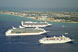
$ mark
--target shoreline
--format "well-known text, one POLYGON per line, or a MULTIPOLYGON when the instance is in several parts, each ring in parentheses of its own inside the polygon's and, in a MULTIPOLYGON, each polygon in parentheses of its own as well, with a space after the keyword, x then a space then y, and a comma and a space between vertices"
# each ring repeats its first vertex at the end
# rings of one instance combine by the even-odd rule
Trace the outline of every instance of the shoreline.
MULTIPOLYGON (((53 22, 54 23, 78 23, 78 22, 58 22, 50 21, 46 21, 51 23, 53 22)), ((16 15, 11 15, 14 16, 16 16, 24 18, 28 18, 29 17, 24 17, 16 15)), ((42 20, 38 20, 31 18, 29 18, 37 21, 41 21, 42 20)), ((12 14, 2 14, 5 15, 10 15, 12 14)), ((43 20, 42 22, 44 22, 43 20)))
MULTIPOLYGON (((46 22, 54 22, 54 23, 78 23, 78 22, 55 22, 55 21, 46 21, 46 22)), ((41 20, 37 20, 37 21, 41 21, 41 20)), ((36 20, 36 19, 33 19, 33 20, 36 20)), ((45 21, 42 21, 42 22, 45 22, 45 21)), ((32 18, 31 18, 32 19, 32 18)))
MULTIPOLYGON (((52 22, 57 23, 78 23, 78 22, 72 22, 74 21, 70 22, 60 22, 50 21, 46 21, 52 23, 52 22)), ((24 18, 28 18, 30 17, 25 17, 17 15, 13 15, 11 16, 16 16, 24 18)), ((37 21, 41 21, 44 22, 44 21, 36 19, 31 18, 29 18, 37 21)), ((0 13, 1 14, 6 15, 10 15, 12 14, 8 14, 0 13)))

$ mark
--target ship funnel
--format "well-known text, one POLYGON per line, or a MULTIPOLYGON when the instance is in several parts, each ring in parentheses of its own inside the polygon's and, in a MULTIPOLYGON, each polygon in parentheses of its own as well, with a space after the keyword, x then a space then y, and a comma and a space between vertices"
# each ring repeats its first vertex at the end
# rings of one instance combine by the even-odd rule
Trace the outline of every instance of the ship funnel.
POLYGON ((63 34, 62 37, 65 37, 63 34))
POLYGON ((19 26, 19 28, 23 28, 25 27, 19 26))
POLYGON ((21 25, 23 26, 23 21, 21 21, 21 25))
POLYGON ((13 26, 12 27, 13 29, 17 29, 13 26))

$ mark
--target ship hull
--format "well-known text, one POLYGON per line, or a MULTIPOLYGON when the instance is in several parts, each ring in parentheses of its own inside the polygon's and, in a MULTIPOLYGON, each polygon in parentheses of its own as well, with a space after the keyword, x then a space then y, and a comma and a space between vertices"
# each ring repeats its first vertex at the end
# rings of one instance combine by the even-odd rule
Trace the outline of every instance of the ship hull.
POLYGON ((12 30, 8 30, 5 34, 7 35, 5 36, 18 36, 29 35, 38 35, 46 33, 47 31, 36 33, 11 33, 12 30))
POLYGON ((38 24, 37 22, 23 22, 22 20, 21 25, 24 27, 44 27, 52 25, 53 24, 47 24, 49 23, 42 22, 38 24))
POLYGON ((24 27, 45 27, 50 26, 50 24, 48 25, 29 25, 31 26, 25 25, 21 25, 24 27))
POLYGON ((71 40, 67 41, 38 41, 42 44, 54 44, 65 43, 72 43, 73 41, 74 40, 71 40))

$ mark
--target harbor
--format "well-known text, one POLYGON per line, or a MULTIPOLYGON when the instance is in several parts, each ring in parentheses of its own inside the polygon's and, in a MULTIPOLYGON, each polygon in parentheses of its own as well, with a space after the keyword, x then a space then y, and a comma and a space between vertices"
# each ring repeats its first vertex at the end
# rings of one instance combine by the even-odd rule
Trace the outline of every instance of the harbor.
MULTIPOLYGON (((10 52, 15 50, 15 52, 18 51, 16 52, 21 51, 29 52, 34 51, 36 52, 37 51, 42 52, 43 51, 48 52, 48 50, 53 51, 56 51, 54 49, 58 50, 59 48, 59 52, 65 50, 63 51, 67 51, 68 52, 68 48, 69 49, 73 48, 73 50, 78 50, 73 47, 77 47, 77 42, 78 44, 77 39, 78 35, 77 37, 78 31, 77 33, 78 27, 77 29, 78 25, 77 23, 63 23, 49 22, 50 24, 54 24, 48 27, 44 27, 44 29, 48 31, 46 34, 31 36, 33 35, 29 36, 10 36, 12 37, 5 36, 5 32, 9 29, 11 29, 13 25, 16 29, 17 28, 21 25, 21 21, 25 20, 23 21, 30 21, 28 20, 35 21, 33 19, 25 18, 21 18, 17 16, 7 15, 0 14, 1 18, 0 19, 0 24, 3 26, 0 26, 1 31, 0 32, 0 41, 1 41, 0 45, 2 48, 0 49, 4 49, 1 51, 5 50, 5 51, 9 50, 10 52), (72 44, 70 43, 61 44, 57 44, 43 45, 39 43, 39 39, 40 39, 48 35, 60 37, 59 36, 63 35, 62 34, 66 36, 67 37, 72 38, 70 39, 74 39, 74 40, 72 44), (10 18, 10 20, 7 20, 7 18, 10 18), (27 49, 31 49, 32 50, 27 50, 27 49), (45 50, 46 48, 47 50, 45 50), (13 48, 14 47, 16 48, 13 48), (17 49, 19 50, 16 50, 17 49)), ((36 21, 34 22, 38 22, 40 21, 36 21)))
POLYGON ((0 52, 78 52, 78 0, 0 0, 0 52))

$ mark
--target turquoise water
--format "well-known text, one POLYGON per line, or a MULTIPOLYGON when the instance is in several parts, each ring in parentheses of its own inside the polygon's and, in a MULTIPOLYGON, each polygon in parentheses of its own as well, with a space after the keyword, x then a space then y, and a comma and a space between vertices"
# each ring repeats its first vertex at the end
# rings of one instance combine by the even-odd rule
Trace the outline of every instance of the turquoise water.
POLYGON ((0 52, 78 52, 78 23, 61 23, 49 22, 54 25, 44 28, 45 30, 50 31, 48 33, 40 35, 36 36, 23 36, 11 37, 7 37, 5 36, 5 32, 9 29, 13 27, 11 26, 17 27, 22 24, 19 23, 24 20, 25 21, 36 21, 34 20, 29 18, 25 18, 17 16, 9 15, 0 14, 0 52), (53 35, 58 36, 59 36, 63 34, 66 36, 72 38, 70 39, 74 39, 74 42, 72 43, 58 44, 53 44, 47 45, 39 44, 38 40, 46 36, 46 34, 48 35, 55 36, 53 35), (66 32, 69 34, 64 34, 66 32), (62 27, 63 26, 65 27, 62 27))
POLYGON ((11 21, 15 22, 14 21, 18 22, 23 21, 35 21, 33 20, 32 19, 23 17, 10 15, 0 14, 0 21, 9 21, 7 22, 11 21))

